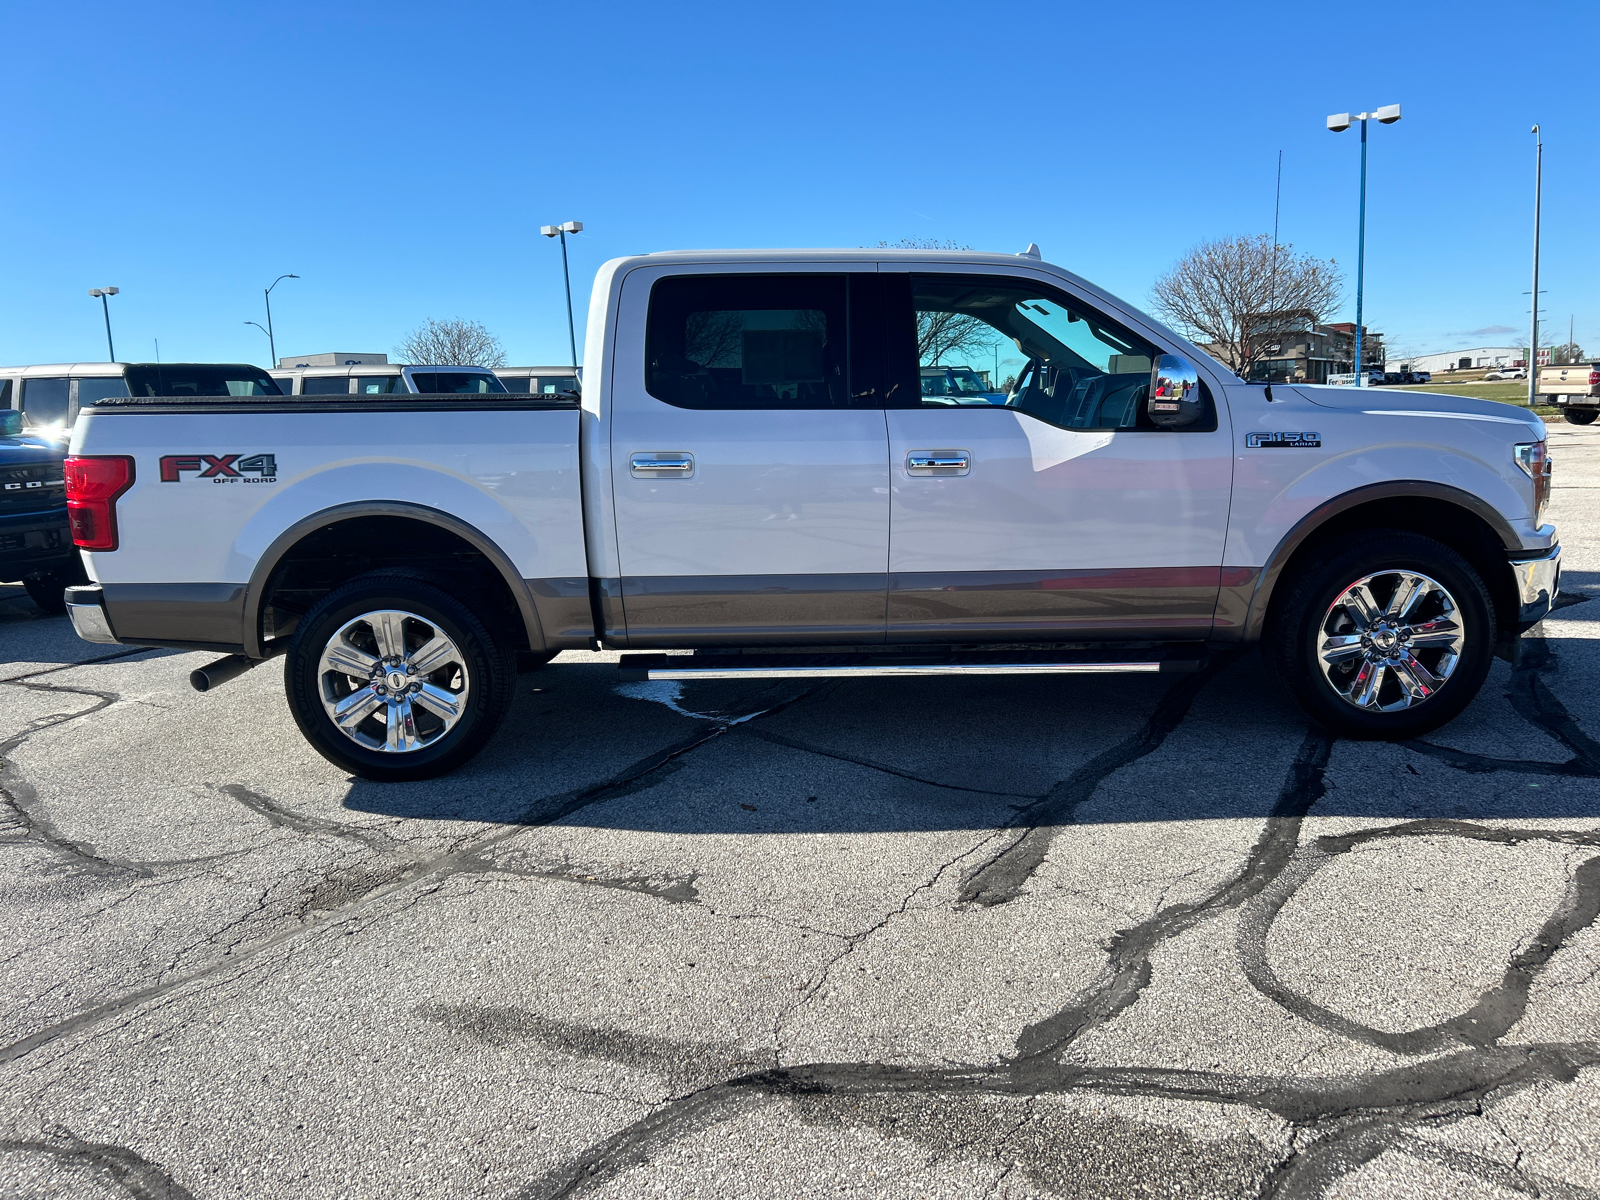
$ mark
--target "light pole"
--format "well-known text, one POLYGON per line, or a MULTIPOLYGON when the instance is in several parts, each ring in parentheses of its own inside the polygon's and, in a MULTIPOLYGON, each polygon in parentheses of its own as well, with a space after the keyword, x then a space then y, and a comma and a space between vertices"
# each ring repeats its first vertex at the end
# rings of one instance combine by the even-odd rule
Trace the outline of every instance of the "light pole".
POLYGON ((575 234, 582 231, 584 225, 578 221, 568 221, 558 225, 541 226, 541 234, 547 237, 560 237, 563 260, 563 267, 569 322, 569 347, 571 355, 571 364, 576 372, 577 360, 575 344, 575 327, 572 304, 566 241, 566 235, 570 233, 575 234))
POLYGON ((1536 123, 1531 129, 1536 141, 1535 201, 1532 285, 1532 310, 1528 370, 1528 402, 1531 409, 1536 403, 1538 376, 1538 336, 1539 330, 1538 307, 1540 252, 1540 228, 1542 189, 1542 140, 1539 127, 1536 123))
MULTIPOLYGON (((291 273, 279 276, 273 283, 264 290, 267 324, 265 331, 269 337, 269 349, 271 356, 270 369, 277 369, 278 361, 275 350, 275 339, 273 334, 270 304, 270 292, 285 278, 299 278, 299 276, 291 273)), ((257 324, 254 322, 245 322, 249 324, 257 324)))
POLYGON ((93 298, 100 298, 102 302, 108 349, 108 361, 116 362, 113 346, 107 297, 118 294, 120 289, 116 287, 108 287, 106 288, 90 288, 87 293, 93 298))
MULTIPOLYGON (((270 331, 258 322, 248 320, 243 323, 250 326, 254 326, 269 337, 269 346, 272 344, 270 331)), ((274 354, 271 365, 269 369, 277 369, 277 360, 274 354)))
POLYGON ((1353 121, 1359 121, 1361 130, 1360 171, 1360 209, 1358 243, 1358 273, 1356 297, 1355 354, 1355 365, 1358 387, 1368 386, 1362 357, 1363 337, 1364 248, 1367 159, 1367 121, 1374 118, 1383 124, 1391 124, 1401 120, 1401 106, 1397 104, 1382 107, 1370 112, 1336 114, 1327 117, 1327 127, 1330 131, 1341 132, 1349 128, 1353 121))

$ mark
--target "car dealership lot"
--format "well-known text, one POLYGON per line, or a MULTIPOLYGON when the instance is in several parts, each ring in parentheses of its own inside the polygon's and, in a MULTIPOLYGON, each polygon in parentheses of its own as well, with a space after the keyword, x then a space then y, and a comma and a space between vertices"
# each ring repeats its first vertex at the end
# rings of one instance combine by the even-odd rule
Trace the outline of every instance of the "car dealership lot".
POLYGON ((515 710, 489 750, 449 778, 400 786, 352 780, 313 754, 290 720, 275 662, 200 696, 186 675, 210 656, 89 646, 13 588, 0 588, 1 851, 0 1195, 253 1197, 837 1195, 906 1196, 1600 1196, 1600 601, 1600 432, 1551 424, 1568 599, 1464 716, 1418 745, 1331 742, 1241 653, 1199 676, 619 685, 605 660, 577 652, 520 679, 515 710))

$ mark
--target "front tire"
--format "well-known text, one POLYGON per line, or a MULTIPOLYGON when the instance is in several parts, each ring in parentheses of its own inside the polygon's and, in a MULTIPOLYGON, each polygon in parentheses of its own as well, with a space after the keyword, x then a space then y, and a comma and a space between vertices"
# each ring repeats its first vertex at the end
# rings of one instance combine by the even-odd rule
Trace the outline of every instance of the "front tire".
POLYGON ((429 778, 451 771, 481 750, 504 717, 515 687, 515 659, 470 607, 429 577, 409 572, 381 571, 356 578, 327 595, 299 622, 286 658, 285 681, 290 708, 304 736, 321 755, 342 769, 373 781, 402 781, 429 778))
POLYGON ((1308 714, 1335 733, 1362 739, 1403 740, 1424 734, 1452 720, 1475 698, 1489 670, 1495 636, 1494 609, 1486 588, 1472 566, 1450 547, 1416 533, 1378 530, 1322 548, 1288 582, 1288 589, 1275 603, 1265 645, 1266 656, 1308 714))

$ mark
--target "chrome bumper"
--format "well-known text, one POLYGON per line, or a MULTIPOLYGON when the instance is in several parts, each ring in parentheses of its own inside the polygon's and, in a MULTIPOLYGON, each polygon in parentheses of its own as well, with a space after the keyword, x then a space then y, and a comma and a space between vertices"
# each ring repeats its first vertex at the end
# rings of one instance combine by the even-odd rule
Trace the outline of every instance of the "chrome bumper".
POLYGON ((1559 590, 1561 549, 1559 544, 1537 557, 1511 560, 1511 565, 1518 587, 1520 608, 1518 624, 1520 630, 1525 630, 1542 619, 1549 613, 1559 590))
POLYGON ((65 589, 65 598, 67 609, 75 631, 82 640, 97 644, 120 644, 114 634, 104 608, 102 588, 94 585, 79 585, 65 589))

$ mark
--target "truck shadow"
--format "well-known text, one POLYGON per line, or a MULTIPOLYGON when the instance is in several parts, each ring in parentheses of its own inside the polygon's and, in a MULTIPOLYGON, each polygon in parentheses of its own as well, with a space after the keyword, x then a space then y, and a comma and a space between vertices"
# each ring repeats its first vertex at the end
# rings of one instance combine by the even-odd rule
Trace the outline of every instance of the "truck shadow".
MULTIPOLYGON (((1251 653, 1236 653, 1198 676, 856 680, 811 687, 722 683, 618 686, 612 666, 561 662, 524 678, 513 711, 492 745, 466 768, 442 779, 395 786, 354 780, 344 803, 352 810, 409 819, 538 826, 552 824, 670 834, 793 834, 925 832, 1068 824, 1263 819, 1278 809, 1308 735, 1305 716, 1251 653)), ((1600 691, 1600 638, 1527 638, 1523 662, 1515 669, 1497 661, 1479 698, 1461 717, 1423 739, 1405 744, 1335 741, 1327 754, 1329 785, 1311 814, 1372 819, 1600 819, 1600 742, 1591 731, 1600 691)))

